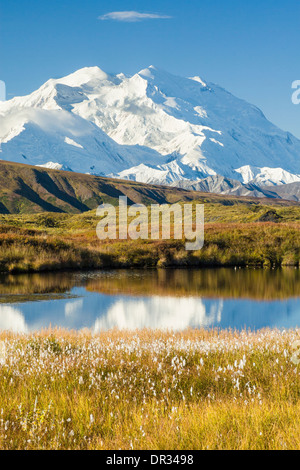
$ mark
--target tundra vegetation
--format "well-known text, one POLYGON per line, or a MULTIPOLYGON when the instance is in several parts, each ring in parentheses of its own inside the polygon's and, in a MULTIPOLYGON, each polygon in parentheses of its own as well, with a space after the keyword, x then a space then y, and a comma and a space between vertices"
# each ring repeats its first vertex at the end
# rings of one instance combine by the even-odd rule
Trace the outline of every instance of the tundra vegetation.
POLYGON ((24 272, 113 267, 117 268, 140 267, 180 267, 191 266, 195 267, 248 266, 262 267, 299 266, 300 256, 300 205, 266 205, 259 202, 229 203, 226 199, 222 202, 205 202, 205 239, 204 246, 200 251, 185 251, 186 240, 119 240, 99 240, 95 232, 99 220, 94 209, 80 214, 51 213, 0 215, 0 272, 24 272))
POLYGON ((269 198, 261 199, 250 197, 226 196, 162 186, 47 169, 9 162, 0 162, 0 272, 23 272, 112 267, 251 266, 299 266, 300 252, 299 228, 300 224, 300 203, 269 198), (95 230, 100 218, 96 216, 96 208, 103 203, 118 206, 120 196, 126 196, 129 204, 144 204, 150 209, 151 204, 181 204, 202 203, 205 209, 205 244, 201 250, 189 252, 185 249, 186 240, 98 240, 95 230))
POLYGON ((88 331, 74 332, 53 329, 33 334, 19 335, 3 332, 0 336, 0 449, 173 449, 177 450, 208 449, 299 449, 300 375, 296 345, 300 331, 262 330, 258 332, 243 331, 189 330, 179 333, 143 330, 132 332, 112 331, 94 335, 88 331))

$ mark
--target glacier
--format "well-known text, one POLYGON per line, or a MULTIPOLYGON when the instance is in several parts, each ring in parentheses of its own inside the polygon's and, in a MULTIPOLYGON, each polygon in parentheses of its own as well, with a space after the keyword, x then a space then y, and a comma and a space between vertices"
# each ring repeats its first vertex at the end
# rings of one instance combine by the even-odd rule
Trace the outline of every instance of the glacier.
POLYGON ((181 182, 194 182, 222 177, 237 181, 244 185, 273 186, 300 182, 300 141, 290 133, 283 131, 268 121, 260 109, 233 95, 218 85, 206 81, 198 76, 188 78, 180 77, 151 66, 131 76, 123 74, 107 74, 98 67, 86 67, 60 79, 50 79, 37 90, 27 96, 17 97, 0 103, 0 159, 51 168, 139 181, 144 183, 177 185, 181 182))

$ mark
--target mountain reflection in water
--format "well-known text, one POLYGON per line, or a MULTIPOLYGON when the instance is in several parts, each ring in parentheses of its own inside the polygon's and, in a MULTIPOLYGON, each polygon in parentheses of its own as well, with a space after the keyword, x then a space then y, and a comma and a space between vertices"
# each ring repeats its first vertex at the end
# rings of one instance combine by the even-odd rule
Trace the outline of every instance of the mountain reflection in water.
POLYGON ((0 277, 0 330, 11 330, 17 332, 30 332, 51 326, 74 329, 88 328, 95 332, 116 328, 133 330, 143 328, 167 329, 178 331, 188 328, 247 328, 278 327, 287 328, 300 326, 300 271, 295 269, 275 270, 239 270, 229 269, 185 270, 123 270, 73 273, 14 275, 0 277))

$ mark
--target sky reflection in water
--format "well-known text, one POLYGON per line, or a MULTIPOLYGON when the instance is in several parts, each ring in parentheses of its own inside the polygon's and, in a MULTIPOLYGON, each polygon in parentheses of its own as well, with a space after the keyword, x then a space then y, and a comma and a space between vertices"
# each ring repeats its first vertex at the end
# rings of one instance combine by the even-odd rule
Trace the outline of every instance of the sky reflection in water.
POLYGON ((27 332, 39 330, 50 326, 74 329, 88 328, 95 332, 116 328, 122 329, 151 328, 167 329, 179 331, 189 327, 194 328, 246 328, 257 329, 265 327, 289 328, 300 326, 300 276, 298 270, 262 271, 218 269, 220 270, 113 271, 82 273, 66 273, 37 275, 7 276, 0 278, 0 330, 11 330, 17 332, 27 332))

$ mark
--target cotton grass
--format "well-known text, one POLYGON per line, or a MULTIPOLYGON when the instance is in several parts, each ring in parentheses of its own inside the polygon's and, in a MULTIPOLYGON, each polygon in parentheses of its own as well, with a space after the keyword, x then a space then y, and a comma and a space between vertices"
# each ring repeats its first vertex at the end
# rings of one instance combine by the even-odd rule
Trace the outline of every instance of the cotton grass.
POLYGON ((293 346, 300 336, 300 330, 281 331, 268 329, 257 332, 246 331, 190 330, 179 333, 145 330, 130 332, 115 330, 95 335, 88 331, 74 332, 54 330, 25 335, 2 333, 0 338, 3 354, 0 363, 0 449, 250 449, 299 449, 300 368, 292 359, 295 352, 293 346))

